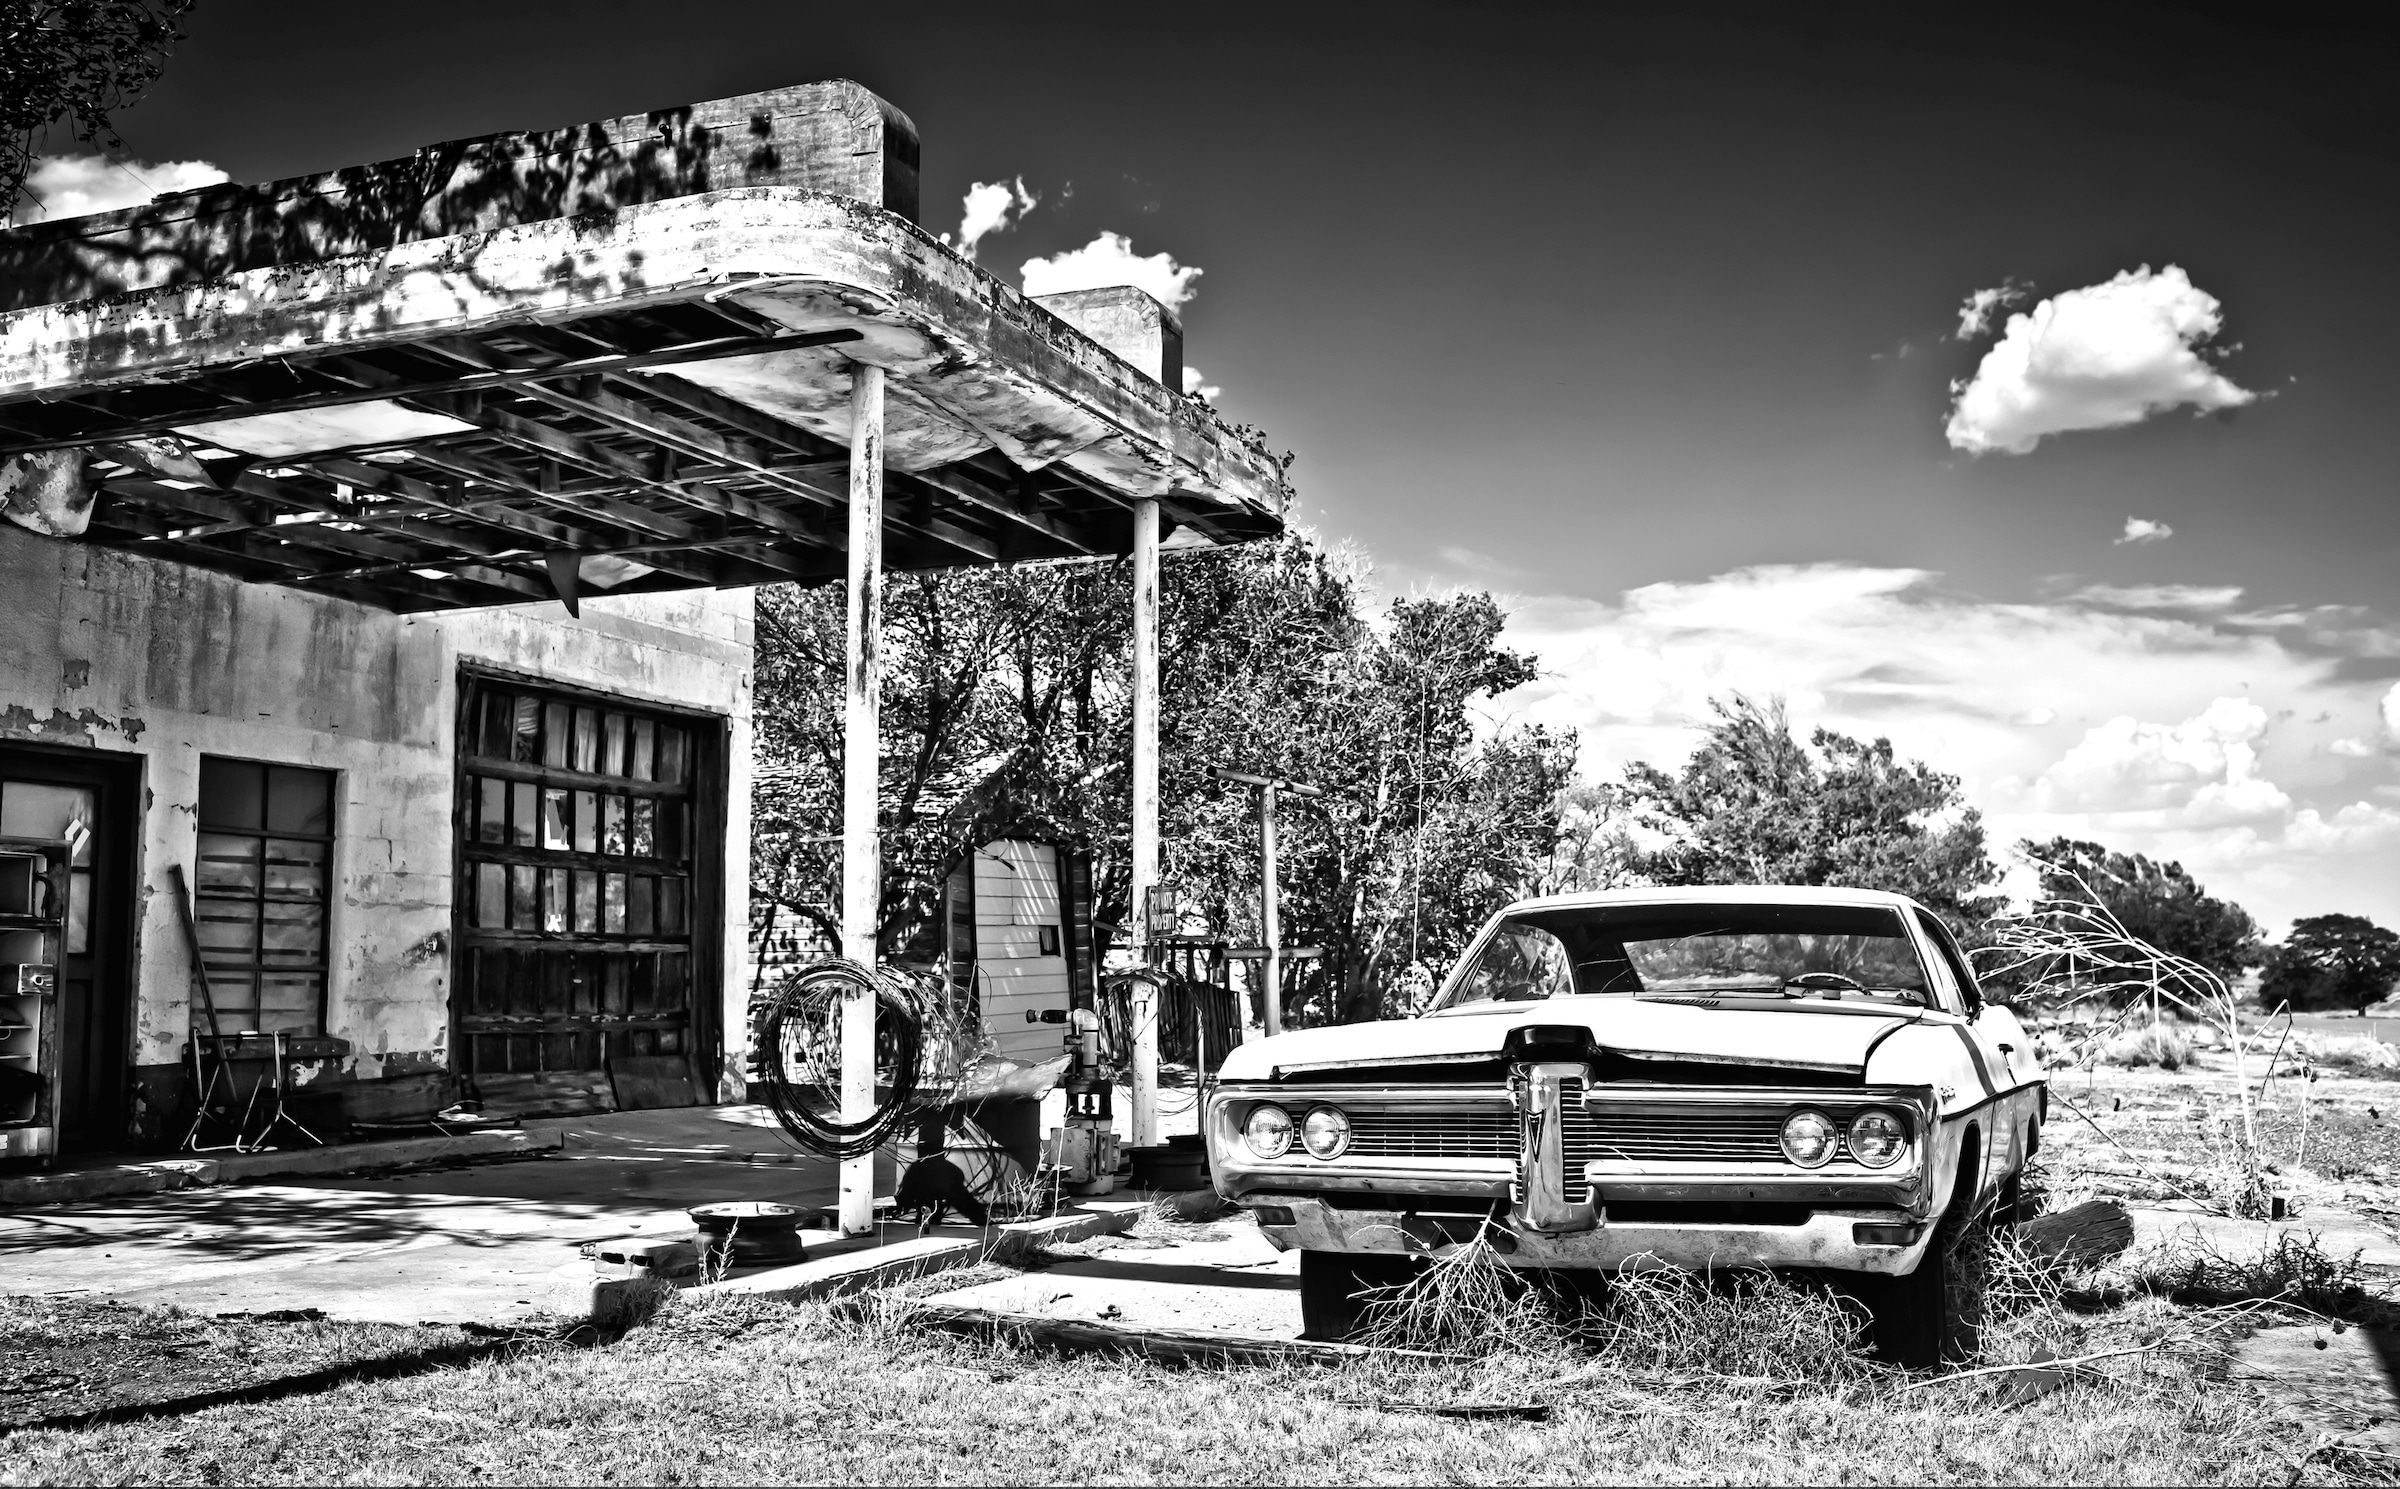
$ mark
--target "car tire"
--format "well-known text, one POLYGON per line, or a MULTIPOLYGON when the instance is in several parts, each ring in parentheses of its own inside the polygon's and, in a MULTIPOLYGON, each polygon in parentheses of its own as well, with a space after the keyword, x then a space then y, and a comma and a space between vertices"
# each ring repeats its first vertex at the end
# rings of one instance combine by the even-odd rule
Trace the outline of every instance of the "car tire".
POLYGON ((1992 1212, 1991 1222, 1994 1232, 2010 1231, 2024 1216, 2023 1172, 2022 1167, 2003 1184, 1992 1212))
POLYGON ((1376 1289, 1403 1285, 1415 1275, 1420 1265, 1411 1257, 1381 1254, 1357 1254, 1308 1250, 1300 1254, 1300 1283, 1303 1337, 1314 1340, 1343 1341, 1359 1333, 1376 1289))
POLYGON ((1868 1339, 1876 1354, 1885 1361, 1911 1370, 1972 1363, 1979 1351, 1988 1275, 1991 1234, 1989 1216, 1972 1212, 1972 1190, 1963 1181, 1917 1268, 1907 1275, 1877 1278, 1863 1293, 1870 1317, 1868 1339))

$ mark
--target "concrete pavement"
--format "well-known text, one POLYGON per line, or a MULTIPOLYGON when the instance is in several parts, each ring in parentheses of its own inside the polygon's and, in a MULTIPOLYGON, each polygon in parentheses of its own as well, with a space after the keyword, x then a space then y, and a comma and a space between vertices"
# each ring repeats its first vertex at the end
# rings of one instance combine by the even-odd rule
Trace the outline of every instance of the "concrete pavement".
MULTIPOLYGON (((835 1199, 833 1166, 793 1153, 763 1107, 733 1105, 527 1122, 532 1135, 563 1142, 555 1157, 488 1166, 242 1185, 102 1199, 0 1213, 0 1262, 12 1293, 84 1292, 208 1313, 319 1307, 332 1317, 365 1321, 507 1324, 549 1307, 546 1279, 586 1242, 648 1232, 689 1232, 688 1206, 723 1200, 770 1200, 813 1208, 835 1199)), ((887 1192, 893 1175, 879 1164, 878 1189, 887 1192)))
POLYGON ((1036 1317, 1106 1323, 1120 1327, 1221 1332, 1279 1339, 1298 1339, 1301 1329, 1297 1252, 1277 1253, 1246 1215, 1237 1215, 1194 1229, 1188 1237, 1171 1242, 1138 1236, 1105 1236, 1050 1249, 1055 1260, 1038 1269, 1008 1278, 927 1295, 925 1302, 1036 1317))

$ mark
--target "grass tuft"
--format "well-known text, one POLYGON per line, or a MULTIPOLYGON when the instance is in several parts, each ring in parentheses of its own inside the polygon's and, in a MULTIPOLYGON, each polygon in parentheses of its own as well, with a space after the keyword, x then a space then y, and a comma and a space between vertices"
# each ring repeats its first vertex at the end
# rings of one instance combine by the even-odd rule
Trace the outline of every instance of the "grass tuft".
POLYGON ((1504 1350, 1553 1353, 1566 1343, 1566 1332, 1557 1315, 1528 1280, 1505 1263, 1482 1231, 1469 1242, 1449 1249, 1430 1260, 1422 1271, 1405 1283, 1370 1293, 1363 1342, 1379 1347, 1478 1359, 1504 1350))
POLYGON ((1610 1279, 1596 1306, 1585 1313, 1582 1330, 1603 1357, 1631 1373, 1729 1381, 1832 1386, 1855 1384, 1875 1373, 1860 1339, 1862 1319, 1829 1289, 1769 1272, 1745 1270, 1698 1274, 1672 1270, 1627 1273, 1610 1279))
POLYGON ((2190 1063, 2194 1047, 2192 1037, 2178 1023, 2165 1020, 2113 1035, 2100 1046, 2099 1058, 2107 1063, 2132 1067, 2153 1066, 2168 1072, 2178 1071, 2190 1063))

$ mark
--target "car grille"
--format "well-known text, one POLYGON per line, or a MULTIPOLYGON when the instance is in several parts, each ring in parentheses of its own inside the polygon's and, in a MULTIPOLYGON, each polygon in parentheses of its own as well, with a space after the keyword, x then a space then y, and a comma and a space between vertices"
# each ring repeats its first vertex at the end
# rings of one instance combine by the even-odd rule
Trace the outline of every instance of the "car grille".
POLYGON ((1694 1106, 1591 1112, 1583 1107, 1579 1097, 1568 1109, 1563 1129, 1567 1173, 1578 1175, 1586 1162, 1621 1163, 1781 1162, 1781 1114, 1775 1112, 1733 1111, 1694 1106))
POLYGON ((1351 1124, 1350 1156, 1380 1157, 1514 1159, 1518 1148, 1517 1117, 1513 1107, 1496 1106, 1482 1107, 1428 1107, 1420 1109, 1394 1108, 1348 1111, 1351 1124))
MULTIPOLYGON (((1587 1197, 1582 1177, 1585 1164, 1732 1163, 1783 1163, 1780 1112, 1732 1110, 1696 1105, 1593 1112, 1585 1107, 1582 1081, 1562 1082, 1562 1139, 1569 1200, 1587 1197)), ((1452 1105, 1348 1111, 1352 1133, 1349 1154, 1358 1157, 1517 1159, 1522 1145, 1516 1109, 1496 1105, 1469 1107, 1452 1105)))

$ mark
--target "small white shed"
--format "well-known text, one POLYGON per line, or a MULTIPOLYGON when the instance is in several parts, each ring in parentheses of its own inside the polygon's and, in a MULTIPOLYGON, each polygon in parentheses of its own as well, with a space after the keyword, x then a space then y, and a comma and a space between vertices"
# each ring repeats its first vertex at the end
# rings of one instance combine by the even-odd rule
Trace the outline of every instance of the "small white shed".
POLYGON ((1097 961, 1091 915, 1091 875, 1088 855, 1052 842, 1007 837, 980 846, 954 869, 944 885, 944 956, 953 985, 974 998, 1000 1056, 1031 1064, 1059 1055, 1066 1030, 1059 1023, 1041 1021, 1044 1013, 1057 1017, 1094 991, 1097 961))

